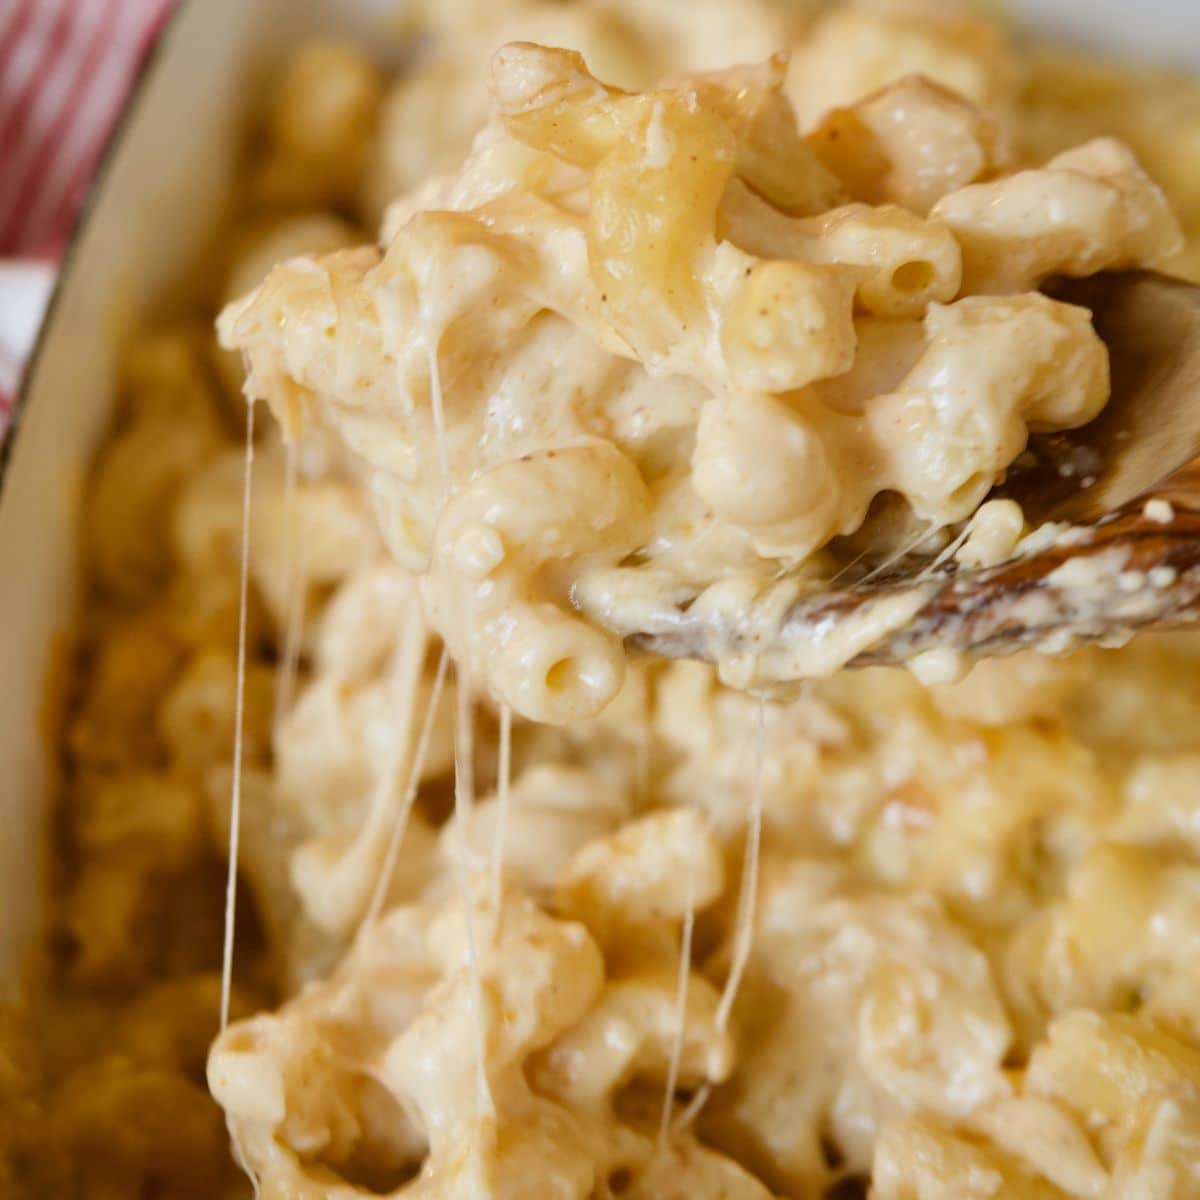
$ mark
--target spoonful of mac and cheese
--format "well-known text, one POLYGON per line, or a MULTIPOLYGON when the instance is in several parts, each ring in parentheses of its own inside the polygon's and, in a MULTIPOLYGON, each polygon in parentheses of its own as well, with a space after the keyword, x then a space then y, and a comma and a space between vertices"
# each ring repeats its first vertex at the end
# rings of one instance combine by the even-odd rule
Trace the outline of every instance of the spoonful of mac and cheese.
POLYGON ((1055 294, 1087 305, 1110 353, 1111 397, 1097 418, 1081 428, 1032 435, 1028 445, 985 501, 960 528, 927 526, 895 550, 893 541, 869 542, 830 575, 779 579, 725 595, 716 586, 671 592, 669 603, 650 615, 636 583, 627 591, 628 568, 614 568, 583 583, 583 609, 636 645, 661 655, 715 660, 729 677, 760 685, 825 674, 841 665, 907 664, 929 683, 951 682, 972 659, 1034 648, 1061 654, 1083 643, 1124 644, 1138 631, 1193 622, 1200 616, 1200 421, 1200 287, 1151 272, 1128 272, 1055 287, 1055 294))
POLYGON ((1196 305, 1192 289, 1145 272, 1170 260, 1182 239, 1163 195, 1122 142, 1102 137, 1036 165, 1017 163, 994 124, 959 95, 912 75, 801 130, 783 89, 787 60, 672 80, 637 95, 605 85, 571 52, 519 42, 493 59, 492 117, 462 168, 392 205, 379 245, 286 262, 221 317, 222 342, 248 358, 247 395, 267 401, 291 437, 313 428, 339 437, 365 474, 391 553, 422 578, 428 616, 453 653, 502 702, 535 721, 566 722, 597 713, 621 687, 627 645, 715 660, 726 682, 759 688, 871 661, 905 661, 944 677, 960 652, 991 654, 1031 643, 1052 651, 1182 617, 1200 594, 1196 525, 1182 491, 1144 500, 1199 448, 1184 393, 1194 379, 1196 305))

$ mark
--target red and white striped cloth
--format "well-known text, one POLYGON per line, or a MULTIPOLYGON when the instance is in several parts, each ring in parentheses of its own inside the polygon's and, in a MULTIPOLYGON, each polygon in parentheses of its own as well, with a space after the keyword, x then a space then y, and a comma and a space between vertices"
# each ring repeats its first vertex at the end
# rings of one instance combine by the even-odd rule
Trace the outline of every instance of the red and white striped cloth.
POLYGON ((50 292, 56 263, 69 236, 89 184, 137 71, 172 5, 174 0, 0 0, 0 432, 50 292))

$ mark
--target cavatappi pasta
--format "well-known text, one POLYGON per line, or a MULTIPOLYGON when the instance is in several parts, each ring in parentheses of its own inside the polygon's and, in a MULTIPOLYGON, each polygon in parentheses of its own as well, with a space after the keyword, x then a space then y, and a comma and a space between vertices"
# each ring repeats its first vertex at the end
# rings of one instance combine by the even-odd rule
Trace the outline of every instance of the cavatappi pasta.
MULTIPOLYGON (((898 0, 813 8, 759 0, 442 1, 404 7, 427 56, 393 82, 350 46, 316 43, 287 60, 261 119, 221 285, 223 350, 203 324, 153 331, 129 348, 117 421, 96 462, 83 532, 88 575, 54 835, 59 849, 46 960, 25 1007, 0 1013, 0 1196, 241 1198, 251 1192, 236 1159, 269 1198, 466 1197, 1189 1200, 1200 1188, 1200 647, 1181 635, 1056 660, 1027 655, 979 665, 960 683, 928 685, 902 670, 840 672, 777 699, 730 689, 706 665, 636 661, 564 601, 573 585, 642 601, 672 580, 830 569, 842 538, 906 537, 877 523, 880 490, 953 537, 1030 429, 1084 422, 1107 399, 1106 362, 1085 315, 1035 291, 1045 274, 1148 261, 1199 274, 1200 190, 1200 86, 1029 47, 965 7, 898 0), (241 359, 246 353, 260 409, 250 512, 233 1022, 220 1034, 223 875, 230 833, 243 503, 241 359)), ((1024 532, 1019 510, 982 508, 960 554, 1002 558, 1024 532)))
MULTIPOLYGON (((512 42, 491 59, 492 116, 459 169, 421 185, 389 209, 381 246, 289 260, 220 317, 222 343, 248 358, 247 395, 266 400, 293 438, 309 424, 331 430, 365 463, 388 549, 424 580, 430 623, 498 699, 530 719, 560 723, 595 714, 620 690, 625 661, 620 641, 577 613, 622 609, 621 628, 649 628, 626 615, 639 606, 650 613, 687 587, 746 595, 861 528, 878 496, 898 498, 929 538, 966 520, 1025 446, 1028 431, 1072 428, 1093 418, 1108 398, 1108 358, 1086 312, 1035 290, 1049 276, 1164 263, 1183 243, 1166 198, 1122 141, 1099 136, 1030 169, 1015 163, 999 119, 937 85, 909 76, 802 129, 789 105, 787 60, 674 77, 667 85, 629 94, 596 79, 579 53, 512 42)), ((724 679, 750 685, 772 679, 770 661, 717 659, 724 679)), ((824 658, 824 674, 865 647, 824 658)))

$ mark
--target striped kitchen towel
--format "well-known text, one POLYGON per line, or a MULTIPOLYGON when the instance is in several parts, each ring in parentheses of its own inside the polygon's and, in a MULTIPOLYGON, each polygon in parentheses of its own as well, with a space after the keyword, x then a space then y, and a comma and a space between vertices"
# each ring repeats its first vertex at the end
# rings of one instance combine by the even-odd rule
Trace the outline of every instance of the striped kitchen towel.
POLYGON ((56 262, 69 236, 107 140, 139 68, 174 0, 0 0, 0 431, 51 290, 56 262))

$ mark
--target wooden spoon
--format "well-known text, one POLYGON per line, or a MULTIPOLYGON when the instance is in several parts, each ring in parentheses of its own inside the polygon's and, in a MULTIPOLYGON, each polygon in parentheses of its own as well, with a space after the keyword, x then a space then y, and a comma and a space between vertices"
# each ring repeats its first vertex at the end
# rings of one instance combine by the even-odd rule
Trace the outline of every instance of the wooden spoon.
POLYGON ((1006 654, 1029 646, 1060 653, 1082 643, 1121 644, 1139 630, 1178 626, 1200 619, 1200 447, 1200 287, 1151 272, 1127 272, 1061 282, 1049 289, 1059 298, 1088 307, 1111 356, 1112 395, 1100 417, 1079 430, 1031 438, 1029 449, 992 496, 1018 500, 1030 524, 1067 523, 1069 530, 1049 528, 1008 561, 979 570, 917 554, 848 579, 844 585, 818 591, 785 579, 768 584, 740 605, 707 603, 703 589, 673 591, 663 609, 629 627, 633 609, 582 594, 580 607, 629 642, 656 654, 745 664, 731 673, 747 685, 784 681, 837 667, 907 662, 930 651, 976 657, 1006 654))

